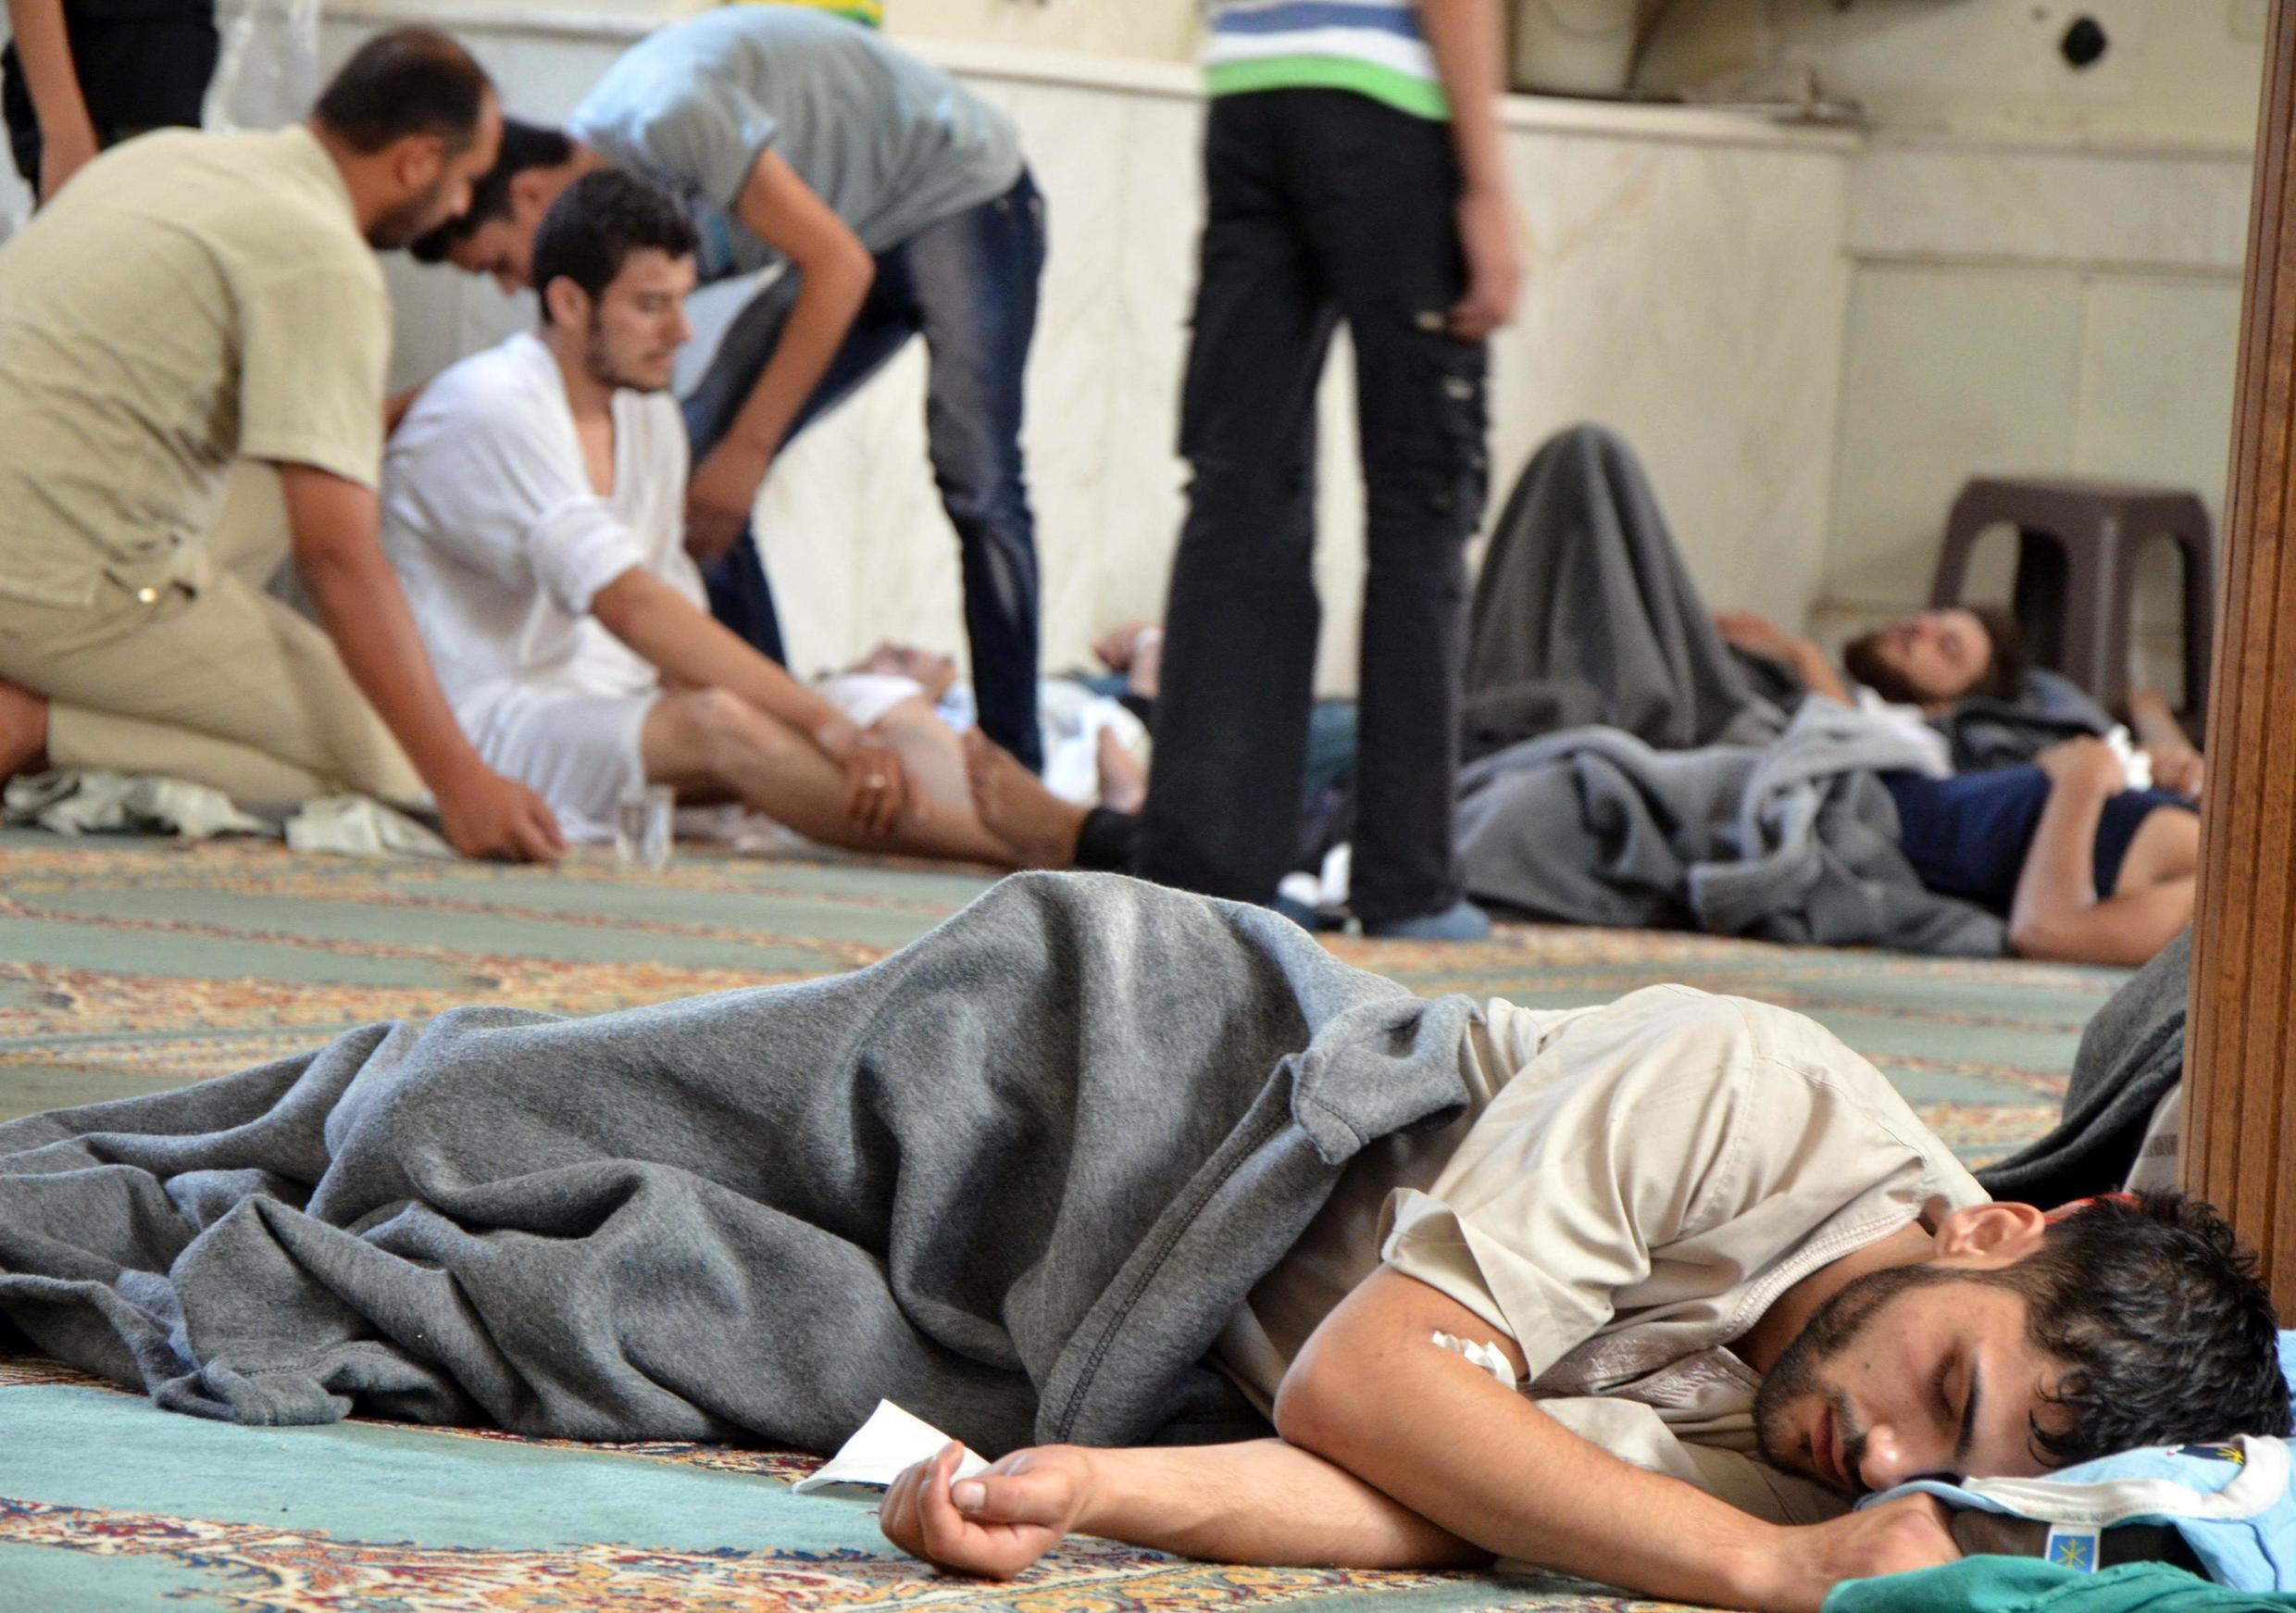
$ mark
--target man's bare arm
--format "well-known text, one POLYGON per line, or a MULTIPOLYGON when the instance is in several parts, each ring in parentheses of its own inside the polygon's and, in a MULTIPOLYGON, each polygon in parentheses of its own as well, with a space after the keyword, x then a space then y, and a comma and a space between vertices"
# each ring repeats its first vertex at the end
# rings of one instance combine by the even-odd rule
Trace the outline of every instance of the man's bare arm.
POLYGON ((403 590, 380 544, 376 495, 360 484, 307 465, 278 464, 295 558, 311 598, 349 673, 434 794, 449 842, 463 855, 550 862, 565 849, 554 814, 534 792, 489 769, 458 727, 434 673, 403 590))
POLYGON ((734 209, 743 225, 788 260, 801 282, 781 338, 725 436, 695 469, 689 490, 689 546, 701 560, 718 558, 736 541, 768 466, 800 411, 838 352, 875 279, 875 262, 866 246, 781 156, 769 149, 759 157, 734 209))
POLYGON ((1498 108, 1504 87, 1502 65, 1504 33, 1498 0, 1420 0, 1421 21, 1450 107, 1453 141, 1459 166, 1462 191, 1454 212, 1468 278, 1465 294, 1448 313, 1452 335, 1463 341, 1479 342, 1514 319, 1524 272, 1516 222, 1507 186, 1498 108))
POLYGON ((2205 769, 2202 756, 2164 695, 2156 691, 2139 691, 2130 694, 2126 702, 2129 724, 2139 744, 2152 760, 2155 784, 2198 799, 2204 786, 2205 769))
POLYGON ((880 1519, 892 1543, 951 1571, 999 1578, 1014 1576, 1069 1533, 1091 1534, 1215 1562, 1412 1569, 1484 1566, 1491 1555, 1452 1535, 1332 1464, 1279 1440, 1223 1445, 1107 1449, 1052 1445, 1014 1453, 975 1479, 952 1482, 959 1446, 906 1471, 890 1491, 880 1519))
POLYGON ((1286 1377, 1275 1411, 1283 1438, 1327 1458, 1450 1532, 1492 1552, 1649 1594, 1719 1606, 1813 1613, 1839 1580, 1948 1562, 1958 1556, 1933 1505, 1892 1506, 1813 1526, 1785 1527, 1756 1519, 1688 1484, 1630 1466, 1582 1439, 1461 1357, 1429 1343, 1435 1331, 1498 1344, 1519 1372, 1526 1364, 1515 1344, 1438 1290, 1384 1267, 1357 1288, 1318 1328, 1286 1377))
POLYGON ((601 624, 657 669, 673 687, 726 689, 810 737, 824 753, 842 760, 859 731, 833 706, 646 569, 633 566, 598 591, 591 609, 601 624))
POLYGON ((7 0, 7 14, 42 140, 42 160, 37 191, 40 202, 48 201, 77 170, 98 155, 98 139, 71 54, 62 0, 7 0))
POLYGON ((669 688, 723 689, 805 734, 828 757, 846 769, 849 781, 847 811, 857 826, 879 834, 891 832, 907 802, 912 788, 897 752, 860 729, 830 705, 649 571, 633 566, 597 592, 591 609, 601 624, 657 669, 669 688))
POLYGON ((1495 1556, 1533 1562, 1647 1594, 1788 1613, 1813 1613, 1837 1582, 1935 1565, 1958 1557, 1936 1505, 1921 1497, 1808 1527, 1770 1525, 1683 1483, 1629 1466, 1582 1440, 1463 1357, 1431 1344, 1435 1331, 1498 1344, 1519 1371, 1521 1353, 1472 1313, 1416 1281, 1382 1269, 1325 1321, 1288 1376, 1276 1412, 1286 1440, 1229 1446, 1111 1451, 1054 1447, 1016 1453, 978 1480, 950 1484, 954 1450, 908 1472, 889 1494, 882 1521, 893 1543, 954 1570, 1006 1577, 1077 1532, 1219 1561, 1383 1568, 1475 1566, 1495 1556))

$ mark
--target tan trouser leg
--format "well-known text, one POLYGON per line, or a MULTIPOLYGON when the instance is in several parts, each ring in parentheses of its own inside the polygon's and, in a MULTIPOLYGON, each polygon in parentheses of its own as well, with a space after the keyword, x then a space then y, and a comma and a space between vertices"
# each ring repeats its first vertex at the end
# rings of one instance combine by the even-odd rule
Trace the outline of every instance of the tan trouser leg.
POLYGON ((422 784, 398 745, 353 681, 323 631, 248 583, 235 565, 217 568, 212 581, 194 594, 179 585, 157 590, 152 599, 107 580, 94 607, 83 610, 36 606, 0 597, 0 677, 51 699, 48 755, 56 767, 165 773, 210 785, 248 803, 272 804, 346 789, 401 803, 423 799, 422 784))

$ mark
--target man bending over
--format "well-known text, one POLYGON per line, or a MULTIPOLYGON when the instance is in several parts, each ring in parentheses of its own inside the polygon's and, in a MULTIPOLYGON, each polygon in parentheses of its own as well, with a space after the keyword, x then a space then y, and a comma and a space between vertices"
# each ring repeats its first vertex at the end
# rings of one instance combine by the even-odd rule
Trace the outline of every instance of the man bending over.
POLYGON ((646 781, 670 782, 687 802, 738 801, 819 841, 1006 864, 1011 857, 968 807, 909 790, 899 742, 956 744, 925 709, 914 723, 892 712, 866 732, 707 615, 700 579, 682 544, 689 449, 677 406, 667 392, 677 350, 690 334, 683 305, 695 281, 695 234, 668 195, 630 174, 598 169, 567 188, 536 233, 533 259, 543 325, 453 367, 424 391, 392 441, 386 475, 385 539, 463 727, 491 764, 541 791, 577 835, 609 834, 618 799, 646 781))

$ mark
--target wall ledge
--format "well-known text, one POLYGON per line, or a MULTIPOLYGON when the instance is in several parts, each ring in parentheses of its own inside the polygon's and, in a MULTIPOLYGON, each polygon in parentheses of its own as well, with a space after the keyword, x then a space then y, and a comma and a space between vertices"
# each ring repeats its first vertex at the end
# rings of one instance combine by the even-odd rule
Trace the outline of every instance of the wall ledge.
MULTIPOLYGON (((1857 129, 1782 120, 1763 111, 1612 102, 1516 94, 1507 97, 1502 117, 1508 129, 1552 135, 1853 154, 1863 147, 1866 136, 1857 129)), ((325 15, 335 21, 379 26, 411 22, 443 28, 609 42, 631 42, 660 25, 708 8, 686 0, 657 6, 606 4, 534 9, 500 0, 327 0, 325 15)), ((904 35, 902 46, 946 69, 971 77, 1196 100, 1202 94, 1202 76, 1193 65, 904 35)))

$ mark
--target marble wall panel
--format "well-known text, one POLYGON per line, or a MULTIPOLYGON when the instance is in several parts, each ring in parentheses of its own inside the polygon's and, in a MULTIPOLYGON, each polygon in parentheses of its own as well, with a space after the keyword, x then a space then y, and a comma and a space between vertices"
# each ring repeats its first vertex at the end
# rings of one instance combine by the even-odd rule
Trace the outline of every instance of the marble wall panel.
POLYGON ((2083 286, 2078 273, 2047 269, 1967 269, 1947 271, 1879 265, 1861 269, 1853 287, 1844 368, 1828 592, 1829 605, 1889 609, 1926 600, 1947 510, 1965 478, 1983 471, 2061 470, 2072 462, 2083 351, 2083 286))
POLYGON ((2246 251, 2252 163, 2240 155, 2076 151, 1907 143, 1876 145, 1855 159, 1848 215, 1848 244, 1858 256, 2035 261, 2107 268, 2174 268, 2239 273, 2246 251))

